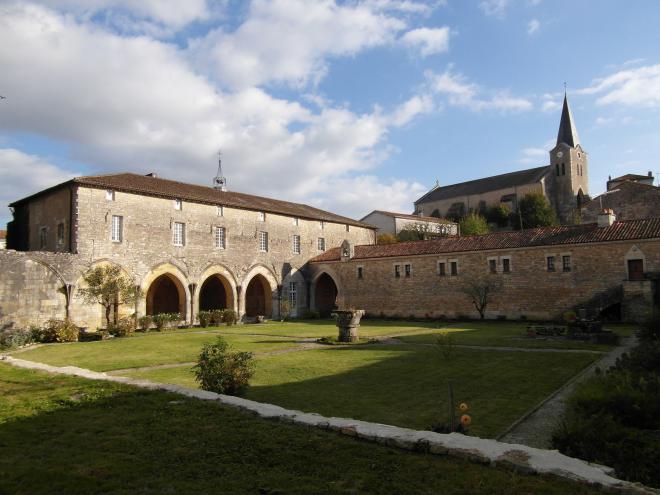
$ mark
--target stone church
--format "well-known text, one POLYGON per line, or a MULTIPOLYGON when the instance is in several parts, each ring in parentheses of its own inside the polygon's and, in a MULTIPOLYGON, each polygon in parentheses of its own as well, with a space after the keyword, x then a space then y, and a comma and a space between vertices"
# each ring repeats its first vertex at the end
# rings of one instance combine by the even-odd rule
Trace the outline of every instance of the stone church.
POLYGON ((579 209, 588 199, 588 155, 582 148, 567 98, 565 94, 556 145, 550 152, 550 164, 535 168, 434 188, 415 202, 415 212, 424 216, 459 217, 463 216, 472 209, 481 210, 492 205, 505 204, 515 211, 519 199, 529 192, 540 192, 548 199, 563 224, 574 223, 579 209))

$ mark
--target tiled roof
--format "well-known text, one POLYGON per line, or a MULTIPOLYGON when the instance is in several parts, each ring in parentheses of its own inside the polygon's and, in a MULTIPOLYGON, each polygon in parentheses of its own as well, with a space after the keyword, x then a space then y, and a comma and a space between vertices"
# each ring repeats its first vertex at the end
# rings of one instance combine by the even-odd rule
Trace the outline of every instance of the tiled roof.
POLYGON ((491 191, 515 187, 537 182, 549 171, 549 166, 545 166, 489 177, 488 177, 441 187, 436 187, 417 200, 415 204, 454 198, 459 198, 463 196, 482 194, 491 191))
MULTIPOLYGON (((569 226, 545 227, 520 231, 501 232, 478 236, 447 237, 430 240, 378 245, 363 245, 355 246, 355 255, 353 259, 361 259, 436 254, 543 246, 589 243, 641 239, 660 238, 660 218, 638 220, 618 221, 608 227, 598 227, 596 223, 569 226)), ((340 261, 339 248, 333 248, 310 260, 310 262, 340 261)))
POLYGON ((306 205, 230 191, 221 191, 208 187, 131 173, 120 173, 116 174, 77 177, 69 181, 21 200, 14 202, 11 206, 23 203, 46 192, 72 183, 85 186, 174 199, 253 210, 262 211, 296 217, 345 224, 373 229, 370 225, 306 205))
POLYGON ((397 218, 401 218, 413 220, 443 224, 455 224, 451 220, 429 216, 422 216, 416 215, 391 212, 380 210, 375 210, 361 219, 363 221, 370 215, 374 213, 379 213, 390 217, 397 218))
POLYGON ((6 239, 7 231, 5 230, 0 230, 0 240, 5 239, 6 239))
POLYGON ((634 174, 627 174, 611 179, 607 182, 624 181, 633 181, 638 180, 651 179, 652 177, 653 176, 634 174))

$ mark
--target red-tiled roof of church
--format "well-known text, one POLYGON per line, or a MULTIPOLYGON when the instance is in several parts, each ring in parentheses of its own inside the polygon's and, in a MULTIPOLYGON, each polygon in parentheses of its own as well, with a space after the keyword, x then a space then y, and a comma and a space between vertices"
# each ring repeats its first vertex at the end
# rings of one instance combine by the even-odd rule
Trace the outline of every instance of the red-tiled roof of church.
MULTIPOLYGON (((494 233, 478 236, 452 236, 423 241, 417 241, 377 245, 356 245, 354 259, 362 259, 451 253, 559 245, 660 238, 660 217, 639 220, 617 221, 609 227, 598 227, 597 223, 567 226, 547 227, 494 233)), ((313 258, 310 262, 340 261, 339 248, 333 248, 313 258)))

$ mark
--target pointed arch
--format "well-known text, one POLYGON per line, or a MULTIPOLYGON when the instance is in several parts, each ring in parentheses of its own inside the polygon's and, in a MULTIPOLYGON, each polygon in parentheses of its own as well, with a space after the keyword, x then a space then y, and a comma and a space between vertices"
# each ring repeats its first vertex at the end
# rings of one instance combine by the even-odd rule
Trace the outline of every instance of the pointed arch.
POLYGON ((191 299, 188 280, 185 274, 178 267, 168 262, 155 265, 145 276, 140 285, 142 295, 138 307, 138 314, 156 314, 160 312, 179 312, 183 320, 187 321, 189 313, 191 299))
POLYGON ((333 310, 341 306, 344 298, 339 276, 334 270, 328 267, 325 267, 313 277, 310 292, 310 307, 314 310, 319 312, 322 317, 328 317, 333 310))
POLYGON ((262 315, 271 318, 277 316, 275 311, 277 307, 273 300, 277 298, 278 283, 276 275, 271 269, 264 265, 260 264, 256 264, 251 267, 243 278, 242 285, 242 297, 239 298, 239 315, 252 316, 262 315))
POLYGON ((194 295, 193 306, 199 311, 214 309, 221 309, 228 308, 237 311, 237 287, 236 278, 229 268, 223 264, 217 263, 212 263, 207 266, 198 278, 198 288, 194 295))

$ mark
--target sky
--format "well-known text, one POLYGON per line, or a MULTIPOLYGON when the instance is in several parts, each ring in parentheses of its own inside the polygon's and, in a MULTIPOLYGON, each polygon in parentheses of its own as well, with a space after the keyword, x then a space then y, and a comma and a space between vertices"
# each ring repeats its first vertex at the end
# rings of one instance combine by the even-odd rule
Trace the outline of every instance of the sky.
POLYGON ((219 150, 230 190, 305 203, 358 219, 374 209, 412 212, 413 202, 432 187, 545 165, 556 139, 565 84, 583 149, 589 154, 590 195, 603 192, 608 175, 660 173, 660 8, 660 2, 607 0, 365 0, 361 1, 309 0, 185 0, 52 0, 16 2, 0 0, 0 115, 0 226, 12 218, 6 204, 76 176, 121 172, 154 173, 161 177, 210 186, 216 173, 219 150))

